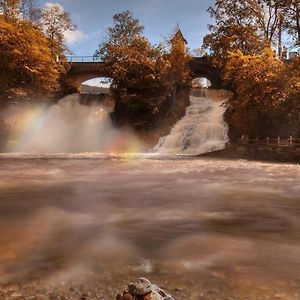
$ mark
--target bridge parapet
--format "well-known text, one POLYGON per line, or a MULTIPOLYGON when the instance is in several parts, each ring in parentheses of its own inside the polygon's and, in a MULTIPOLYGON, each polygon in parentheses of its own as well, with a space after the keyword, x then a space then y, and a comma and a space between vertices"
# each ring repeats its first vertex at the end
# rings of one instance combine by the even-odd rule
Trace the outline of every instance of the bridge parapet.
POLYGON ((93 63, 102 62, 102 59, 100 57, 94 56, 67 56, 67 59, 69 63, 93 63))
POLYGON ((97 57, 93 56, 68 56, 68 60, 70 64, 70 68, 67 74, 66 81, 67 79, 67 85, 78 89, 82 83, 88 80, 99 77, 107 77, 105 68, 105 64, 102 60, 97 57))

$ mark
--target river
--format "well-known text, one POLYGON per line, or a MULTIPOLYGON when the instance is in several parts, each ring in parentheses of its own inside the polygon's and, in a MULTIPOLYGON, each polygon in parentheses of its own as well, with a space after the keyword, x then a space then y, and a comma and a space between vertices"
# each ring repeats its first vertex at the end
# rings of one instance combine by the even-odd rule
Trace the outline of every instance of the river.
POLYGON ((300 299, 300 169, 298 165, 223 160, 174 156, 143 155, 131 156, 109 156, 97 154, 67 155, 8 155, 2 154, 0 161, 0 299, 14 299, 17 294, 23 300, 40 294, 47 299, 113 299, 128 283, 140 276, 146 277, 163 287, 179 299, 249 299, 300 299))

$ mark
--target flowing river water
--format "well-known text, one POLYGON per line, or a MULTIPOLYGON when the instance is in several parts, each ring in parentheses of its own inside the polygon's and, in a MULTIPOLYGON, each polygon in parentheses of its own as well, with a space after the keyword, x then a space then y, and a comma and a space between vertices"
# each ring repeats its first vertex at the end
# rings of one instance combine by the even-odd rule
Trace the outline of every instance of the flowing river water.
MULTIPOLYGON (((300 299, 300 187, 299 180, 300 170, 298 165, 209 159, 148 156, 132 158, 120 156, 87 155, 41 156, 5 156, 0 157, 0 286, 21 285, 25 295, 35 295, 39 292, 54 295, 66 287, 81 286, 92 281, 96 282, 88 291, 92 293, 90 299, 113 299, 117 289, 125 288, 127 282, 139 276, 148 277, 163 286, 180 299, 300 299)), ((81 299, 68 290, 70 299, 81 299)))
MULTIPOLYGON (((125 155, 93 154, 28 154, 0 154, 0 299, 51 299, 115 299, 116 294, 124 289, 127 283, 143 275, 167 290, 177 299, 200 300, 269 300, 300 300, 300 169, 298 165, 269 163, 194 157, 154 154, 125 155)), ((74 136, 82 124, 99 124, 93 117, 102 111, 92 108, 83 113, 83 123, 67 127, 74 136)), ((224 126, 219 127, 212 123, 215 130, 203 130, 214 137, 213 148, 225 141, 224 126)), ((45 145, 38 140, 44 136, 38 129, 38 138, 32 136, 23 142, 24 150, 45 145)), ((189 129, 191 124, 184 120, 179 127, 189 129)), ((213 115, 219 116, 218 108, 213 104, 213 115)), ((69 147, 74 147, 63 136, 62 140, 69 147)), ((106 148, 109 143, 102 144, 97 141, 96 145, 106 148)), ((196 148, 197 137, 191 139, 196 148)), ((181 130, 175 130, 176 137, 181 130)))

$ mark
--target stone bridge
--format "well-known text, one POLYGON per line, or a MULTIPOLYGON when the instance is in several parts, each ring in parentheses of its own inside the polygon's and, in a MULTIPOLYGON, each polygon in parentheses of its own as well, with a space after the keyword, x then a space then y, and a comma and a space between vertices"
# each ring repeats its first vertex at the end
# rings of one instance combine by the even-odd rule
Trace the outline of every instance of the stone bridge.
POLYGON ((220 89, 224 87, 224 83, 222 82, 221 77, 220 70, 213 66, 211 62, 209 61, 209 57, 205 56, 201 57, 192 57, 189 66, 191 71, 191 75, 193 79, 195 78, 202 77, 206 78, 211 82, 212 86, 213 87, 211 88, 220 89))
MULTIPOLYGON (((72 87, 79 88, 81 83, 93 78, 102 77, 107 77, 105 69, 105 64, 96 57, 88 56, 72 56, 68 58, 71 65, 70 69, 67 75, 67 84, 72 87)), ((223 88, 221 77, 220 79, 220 71, 213 66, 209 61, 208 57, 204 56, 205 57, 193 57, 190 62, 190 66, 191 74, 193 78, 203 77, 208 79, 211 83, 213 88, 223 88)))
POLYGON ((68 59, 70 64, 70 68, 66 76, 68 86, 77 88, 78 89, 82 83, 86 81, 94 78, 103 77, 107 77, 107 74, 105 72, 105 63, 94 57, 90 56, 69 56, 68 59))

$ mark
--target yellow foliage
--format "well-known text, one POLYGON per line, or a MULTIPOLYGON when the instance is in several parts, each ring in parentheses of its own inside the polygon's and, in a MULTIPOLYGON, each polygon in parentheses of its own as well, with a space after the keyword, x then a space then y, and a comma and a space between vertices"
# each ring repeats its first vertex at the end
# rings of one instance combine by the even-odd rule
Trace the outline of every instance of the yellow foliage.
POLYGON ((286 99, 286 89, 284 71, 285 66, 281 60, 276 59, 272 50, 267 48, 261 55, 244 55, 241 51, 229 52, 229 57, 225 67, 224 79, 230 81, 237 95, 238 101, 241 105, 252 106, 254 105, 261 110, 265 110, 278 104, 286 99))
POLYGON ((170 64, 171 67, 170 72, 170 80, 178 87, 187 85, 190 81, 190 70, 188 65, 191 58, 187 55, 187 51, 186 46, 184 41, 178 37, 178 38, 175 36, 172 41, 172 50, 170 54, 168 56, 168 60, 170 64))
POLYGON ((171 67, 169 61, 163 57, 157 49, 151 46, 147 39, 138 35, 132 40, 130 44, 117 44, 109 43, 106 45, 107 49, 106 63, 108 67, 107 70, 109 73, 110 77, 114 78, 112 91, 117 103, 116 112, 122 114, 121 119, 129 119, 124 121, 133 124, 137 124, 151 122, 163 104, 173 91, 173 85, 169 79, 170 69, 171 67))
POLYGON ((229 59, 225 68, 225 78, 231 85, 233 92, 233 96, 229 99, 227 120, 232 132, 237 132, 236 136, 247 134, 253 137, 260 136, 272 136, 281 135, 285 136, 298 134, 300 133, 299 120, 300 98, 300 61, 295 60, 294 62, 287 63, 277 59, 271 49, 265 49, 261 55, 246 55, 239 51, 229 53, 229 59))
POLYGON ((47 95, 53 92, 57 89, 59 76, 58 68, 53 59, 49 47, 48 39, 33 25, 29 22, 20 20, 19 21, 9 22, 0 16, 0 64, 1 68, 0 79, 0 93, 9 95, 20 94, 29 96, 35 94, 42 94, 47 95))

